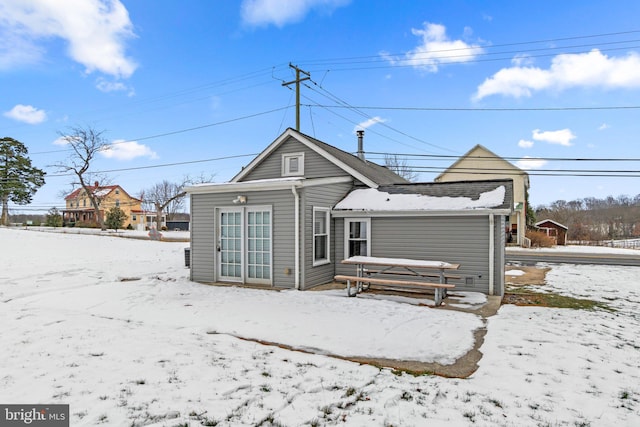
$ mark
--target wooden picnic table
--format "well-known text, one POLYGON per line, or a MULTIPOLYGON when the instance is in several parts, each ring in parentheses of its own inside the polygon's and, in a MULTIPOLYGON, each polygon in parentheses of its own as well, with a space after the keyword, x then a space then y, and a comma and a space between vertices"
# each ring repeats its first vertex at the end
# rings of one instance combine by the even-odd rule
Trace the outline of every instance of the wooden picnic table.
POLYGON ((401 290, 419 291, 426 289, 434 289, 435 299, 435 305, 439 306, 446 295, 447 289, 455 288, 455 285, 447 283, 447 277, 446 272, 459 269, 460 265, 441 261, 408 259, 402 258, 390 258, 359 256, 354 256, 342 261, 342 263, 356 266, 356 276, 338 275, 334 277, 335 281, 347 281, 347 296, 355 296, 360 292, 368 290, 370 286, 374 285, 401 290), (438 284, 421 281, 416 279, 435 276, 439 278, 438 284), (355 292, 351 292, 351 282, 355 282, 355 292), (409 277, 409 279, 398 279, 397 276, 409 277), (394 275, 397 278, 389 278, 394 275))

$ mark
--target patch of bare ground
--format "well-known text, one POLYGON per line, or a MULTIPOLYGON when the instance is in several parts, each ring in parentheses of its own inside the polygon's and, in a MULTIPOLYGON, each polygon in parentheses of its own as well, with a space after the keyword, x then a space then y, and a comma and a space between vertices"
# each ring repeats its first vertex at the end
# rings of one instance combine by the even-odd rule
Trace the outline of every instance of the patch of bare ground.
POLYGON ((505 273, 505 293, 501 303, 506 304, 512 304, 520 306, 534 306, 560 308, 583 309, 589 310, 598 308, 611 311, 612 309, 606 304, 592 300, 575 298, 570 296, 558 294, 545 288, 546 282, 545 278, 547 273, 552 268, 519 267, 514 267, 513 270, 521 270, 524 274, 513 276, 505 273))
POLYGON ((529 305, 544 306, 542 298, 542 294, 531 289, 533 287, 545 286, 546 282, 546 275, 550 268, 522 267, 507 267, 505 274, 505 293, 502 302, 504 304, 529 305), (509 270, 514 270, 525 273, 520 275, 508 275, 509 270))

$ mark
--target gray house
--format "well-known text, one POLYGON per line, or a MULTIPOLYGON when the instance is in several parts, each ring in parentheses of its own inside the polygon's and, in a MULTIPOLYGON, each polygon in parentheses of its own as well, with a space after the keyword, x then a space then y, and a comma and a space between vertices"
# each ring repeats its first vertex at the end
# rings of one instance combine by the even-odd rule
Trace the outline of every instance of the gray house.
POLYGON ((280 288, 305 289, 331 282, 335 274, 353 274, 353 266, 342 265, 339 261, 354 255, 441 260, 461 264, 456 289, 501 295, 503 291, 505 215, 512 213, 513 183, 509 180, 413 184, 386 168, 365 160, 361 147, 355 156, 292 129, 288 129, 228 183, 197 185, 187 188, 191 202, 191 280, 202 282, 222 282, 256 284, 280 288))

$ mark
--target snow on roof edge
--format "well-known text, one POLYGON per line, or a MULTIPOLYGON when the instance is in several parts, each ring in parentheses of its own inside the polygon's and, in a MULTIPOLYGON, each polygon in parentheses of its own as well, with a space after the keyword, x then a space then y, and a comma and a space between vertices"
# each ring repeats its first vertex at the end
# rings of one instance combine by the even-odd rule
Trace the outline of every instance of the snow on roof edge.
POLYGON ((493 190, 481 193, 477 201, 467 197, 453 197, 447 196, 441 197, 424 195, 415 193, 411 194, 393 194, 375 189, 357 189, 351 192, 335 206, 334 210, 373 211, 435 211, 468 210, 488 209, 497 207, 503 204, 506 193, 505 185, 501 185, 493 190))

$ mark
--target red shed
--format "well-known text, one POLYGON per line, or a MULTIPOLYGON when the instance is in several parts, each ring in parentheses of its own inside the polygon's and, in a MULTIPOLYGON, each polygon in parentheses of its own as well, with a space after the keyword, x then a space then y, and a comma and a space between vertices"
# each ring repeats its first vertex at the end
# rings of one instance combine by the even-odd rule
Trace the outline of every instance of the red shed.
POLYGON ((569 228, 559 223, 549 219, 538 222, 534 225, 542 231, 546 232, 547 236, 551 237, 555 239, 557 245, 566 245, 566 235, 569 228))

